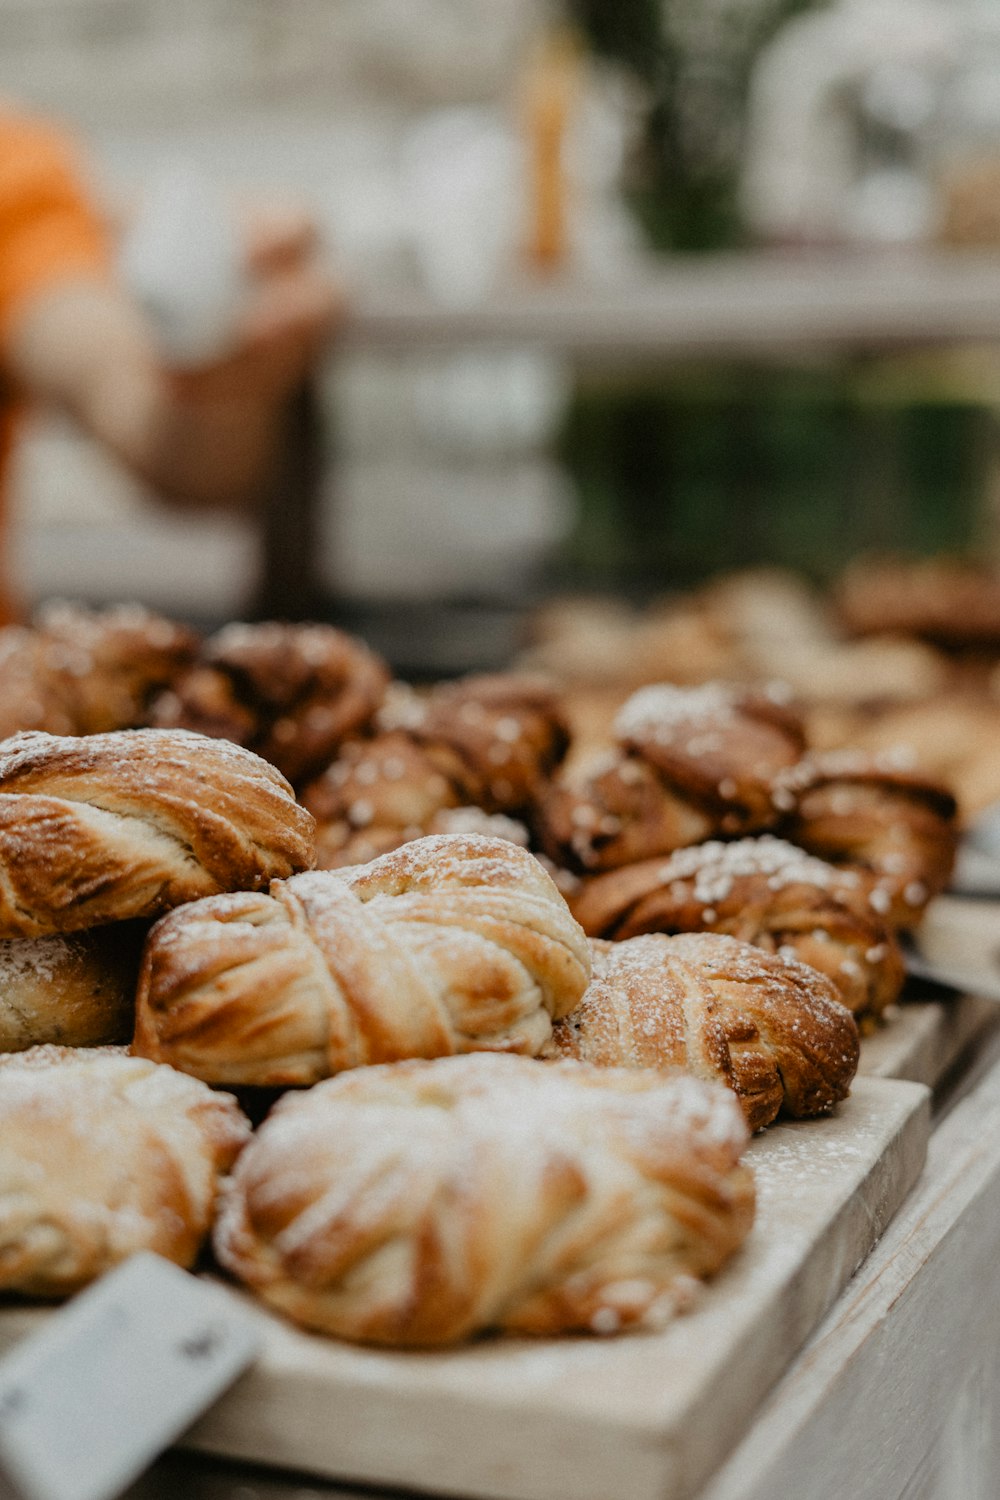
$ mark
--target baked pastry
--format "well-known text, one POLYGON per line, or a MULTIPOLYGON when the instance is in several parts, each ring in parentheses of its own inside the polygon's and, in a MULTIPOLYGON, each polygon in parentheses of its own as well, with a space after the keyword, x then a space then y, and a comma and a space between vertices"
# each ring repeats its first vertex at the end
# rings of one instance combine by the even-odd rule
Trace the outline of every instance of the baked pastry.
POLYGON ((52 1043, 70 1047, 87 1047, 128 1041, 134 1026, 134 1000, 144 930, 142 924, 122 923, 86 932, 0 942, 0 1053, 21 1051, 39 1044, 52 1043))
POLYGON ((957 804, 952 793, 943 785, 913 768, 911 754, 904 750, 873 755, 847 750, 810 757, 779 779, 776 800, 789 810, 781 828, 784 836, 826 861, 858 869, 868 889, 868 900, 873 910, 895 927, 913 927, 930 899, 944 889, 951 875, 958 844, 957 804))
POLYGON ((344 1338, 379 1344, 442 1346, 490 1328, 540 1334, 661 1326, 690 1297, 694 1279, 714 1273, 740 1245, 752 1224, 753 1176, 738 1163, 748 1135, 735 1102, 721 1089, 686 1078, 480 1055, 362 1069, 279 1101, 228 1182, 214 1233, 216 1257, 271 1304, 304 1326, 344 1338))
POLYGON ((491 814, 521 815, 535 802, 568 748, 569 735, 560 700, 546 681, 523 673, 475 676, 436 687, 423 698, 399 685, 379 716, 381 733, 346 746, 337 761, 303 791, 303 804, 316 816, 318 863, 324 869, 364 861, 434 829, 441 814, 465 806, 476 806, 491 814))
POLYGON ((13 626, 0 630, 0 739, 29 728, 60 734, 86 734, 132 727, 143 721, 149 701, 187 666, 197 653, 198 637, 194 631, 133 604, 94 612, 77 605, 59 603, 40 611, 33 628, 13 626))
POLYGON ((586 879, 568 899, 576 917, 590 936, 621 940, 643 933, 717 932, 726 934, 767 951, 798 959, 825 974, 836 987, 841 1000, 859 1019, 872 1020, 897 998, 906 975, 902 955, 891 928, 870 906, 868 888, 859 871, 835 867, 772 835, 729 842, 712 841, 677 851, 667 859, 649 860, 586 879))
POLYGON ((1000 577, 989 567, 957 557, 941 556, 912 560, 888 557, 859 559, 846 570, 835 589, 835 601, 841 620, 855 634, 892 633, 916 636, 951 649, 995 647, 1000 640, 1000 577))
POLYGON ((199 662, 154 703, 149 722, 159 727, 184 728, 231 740, 255 751, 280 769, 294 785, 325 767, 348 737, 368 728, 385 694, 390 675, 385 663, 360 640, 330 625, 270 623, 228 625, 205 642, 199 662))
POLYGON ((694 933, 671 937, 653 933, 616 943, 593 942, 593 979, 579 1008, 555 1026, 544 1056, 575 1059, 601 1066, 640 1068, 682 1068, 698 1077, 726 1084, 737 1096, 751 1130, 769 1125, 782 1109, 797 1119, 825 1113, 847 1096, 860 1058, 857 1026, 830 982, 811 967, 715 933, 694 933))
POLYGON ((195 1080, 113 1048, 75 1049, 47 1046, 0 1057, 0 1291, 47 1298, 66 1296, 139 1250, 151 1250, 185 1267, 193 1264, 212 1220, 219 1174, 228 1169, 249 1136, 249 1125, 231 1096, 215 1093, 195 1080))
POLYGON ((27 731, 0 744, 0 938, 34 937, 158 914, 175 905, 223 890, 260 888, 271 879, 308 867, 313 859, 312 818, 295 803, 290 787, 272 766, 240 747, 181 731, 137 730, 74 738, 27 731))
POLYGON ((612 869, 721 834, 734 835, 771 828, 780 816, 771 799, 776 774, 801 760, 805 743, 799 719, 777 696, 711 682, 699 688, 683 689, 661 684, 640 690, 625 703, 614 724, 618 749, 574 781, 554 782, 541 798, 534 823, 544 851, 555 863, 581 871, 612 869))
POLYGON ((411 842, 365 866, 298 876, 271 884, 270 893, 241 893, 189 904, 155 925, 148 939, 138 991, 134 1050, 212 1082, 259 1085, 307 1084, 358 1065, 484 1049, 537 1053, 550 1035, 551 1021, 576 1007, 590 975, 588 943, 547 874, 530 854, 511 842, 477 836, 441 835, 411 842))

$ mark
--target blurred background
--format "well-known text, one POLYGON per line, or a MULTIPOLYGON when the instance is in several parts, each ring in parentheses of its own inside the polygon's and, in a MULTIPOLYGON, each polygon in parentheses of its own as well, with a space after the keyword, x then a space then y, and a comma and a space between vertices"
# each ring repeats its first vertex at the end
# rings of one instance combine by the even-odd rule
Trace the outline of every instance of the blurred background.
POLYGON ((308 200, 348 294, 350 319, 319 368, 298 435, 310 448, 268 543, 250 518, 171 514, 62 422, 36 417, 19 445, 14 486, 14 568, 31 602, 59 593, 95 603, 127 597, 206 624, 253 613, 260 600, 276 532, 307 528, 308 586, 269 595, 279 613, 302 609, 359 628, 403 670, 433 674, 501 664, 524 644, 539 605, 559 594, 611 596, 636 611, 735 568, 780 565, 808 586, 829 586, 857 554, 960 555, 989 563, 1000 550, 997 420, 1000 362, 963 291, 963 265, 1000 296, 1000 11, 988 0, 565 0, 0 0, 0 93, 70 124, 87 148, 98 188, 122 220, 122 266, 148 301, 207 327, 225 267, 213 261, 213 229, 239 195, 286 192, 308 200), (885 336, 851 313, 851 285, 863 300, 911 287, 885 336))

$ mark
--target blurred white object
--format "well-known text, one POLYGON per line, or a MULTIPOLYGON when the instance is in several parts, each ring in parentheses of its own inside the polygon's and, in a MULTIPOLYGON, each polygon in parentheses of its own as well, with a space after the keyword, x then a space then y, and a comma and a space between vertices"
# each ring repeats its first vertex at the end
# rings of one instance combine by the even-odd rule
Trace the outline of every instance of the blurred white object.
POLYGON ((573 501, 566 478, 557 466, 536 455, 491 466, 472 456, 467 462, 432 463, 405 455, 360 463, 344 462, 330 481, 331 497, 320 564, 324 582, 342 596, 376 600, 412 600, 437 596, 507 602, 515 601, 572 522, 573 501))
POLYGON ((934 101, 959 60, 965 5, 934 0, 843 0, 789 22, 760 59, 752 82, 747 129, 747 150, 742 192, 744 210, 751 227, 765 237, 782 240, 839 240, 845 236, 908 239, 922 236, 930 228, 928 206, 902 164, 886 180, 875 177, 864 183, 861 201, 854 206, 855 189, 864 177, 861 122, 866 110, 899 132, 915 131, 930 116, 934 101), (873 210, 873 198, 887 190, 881 211, 873 210))
POLYGON ((223 354, 230 344, 247 287, 243 256, 238 234, 223 194, 207 174, 191 162, 179 161, 161 166, 146 189, 122 247, 121 267, 125 280, 151 320, 163 355, 178 365, 195 365, 223 354))
POLYGON ((484 459, 521 454, 546 444, 565 414, 571 394, 571 379, 563 361, 542 351, 529 349, 487 351, 471 349, 455 355, 428 362, 418 373, 415 397, 422 435, 428 443, 446 453, 477 455, 484 459))
POLYGON ((480 300, 513 267, 521 224, 519 208, 519 163, 516 143, 503 121, 485 109, 460 108, 432 113, 413 127, 402 146, 401 181, 418 267, 429 290, 443 305, 468 305, 480 300))

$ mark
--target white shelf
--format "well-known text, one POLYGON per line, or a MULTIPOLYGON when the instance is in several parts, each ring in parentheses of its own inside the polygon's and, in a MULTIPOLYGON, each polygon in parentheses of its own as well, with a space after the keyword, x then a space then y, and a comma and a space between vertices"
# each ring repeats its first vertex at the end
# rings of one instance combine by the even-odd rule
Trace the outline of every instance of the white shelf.
POLYGON ((908 250, 887 252, 776 252, 663 258, 623 282, 605 286, 560 279, 515 285, 496 291, 475 306, 448 308, 419 293, 369 295, 353 308, 336 348, 397 350, 482 344, 537 344, 573 355, 612 360, 727 358, 810 350, 875 350, 907 345, 1000 339, 1000 254, 908 250))

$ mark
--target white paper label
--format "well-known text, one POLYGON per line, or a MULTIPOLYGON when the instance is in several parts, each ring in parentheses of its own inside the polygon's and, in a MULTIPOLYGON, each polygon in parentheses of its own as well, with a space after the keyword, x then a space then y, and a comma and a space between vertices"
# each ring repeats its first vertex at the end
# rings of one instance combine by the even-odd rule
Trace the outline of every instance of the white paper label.
POLYGON ((259 1336, 252 1316, 220 1288, 192 1276, 154 1254, 136 1255, 79 1295, 0 1363, 0 1500, 108 1500, 118 1495, 235 1380, 255 1356, 259 1336))

